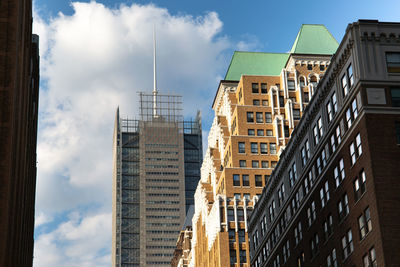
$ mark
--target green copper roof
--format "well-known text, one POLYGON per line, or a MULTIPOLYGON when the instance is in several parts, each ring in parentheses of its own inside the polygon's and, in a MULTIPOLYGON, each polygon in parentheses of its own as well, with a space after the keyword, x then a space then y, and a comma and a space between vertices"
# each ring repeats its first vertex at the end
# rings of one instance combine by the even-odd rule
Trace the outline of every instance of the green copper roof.
POLYGON ((303 54, 314 54, 333 55, 336 51, 339 44, 327 29, 324 25, 317 25, 303 24, 298 34, 290 52, 290 53, 303 54))
POLYGON ((285 53, 272 53, 250 52, 245 52, 235 51, 225 77, 225 80, 230 80, 239 81, 242 75, 263 75, 278 76, 281 72, 285 65, 288 59, 289 54, 285 53))

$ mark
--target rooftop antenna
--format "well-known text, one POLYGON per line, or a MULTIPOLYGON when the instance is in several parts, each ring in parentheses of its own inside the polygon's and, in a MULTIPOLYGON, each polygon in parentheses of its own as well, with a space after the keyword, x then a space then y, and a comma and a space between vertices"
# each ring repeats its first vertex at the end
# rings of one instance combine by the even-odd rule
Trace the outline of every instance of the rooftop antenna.
POLYGON ((157 96, 158 92, 157 88, 156 71, 156 39, 155 26, 153 23, 153 73, 154 77, 153 84, 153 116, 154 118, 158 117, 157 112, 157 96))

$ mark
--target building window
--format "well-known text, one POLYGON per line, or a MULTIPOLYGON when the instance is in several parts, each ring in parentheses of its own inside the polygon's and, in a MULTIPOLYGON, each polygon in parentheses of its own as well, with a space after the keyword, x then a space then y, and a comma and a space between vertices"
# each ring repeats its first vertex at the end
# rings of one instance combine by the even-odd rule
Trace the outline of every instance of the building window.
POLYGON ((300 110, 298 109, 293 109, 293 116, 294 120, 300 120, 300 110))
POLYGON ((324 234, 325 242, 326 242, 332 233, 333 231, 333 219, 332 215, 329 215, 323 225, 324 230, 324 234))
POLYGON ((355 141, 351 142, 350 147, 349 147, 351 159, 352 165, 354 165, 357 159, 361 156, 362 152, 361 138, 359 132, 356 137, 355 141))
POLYGON ((331 253, 331 254, 328 255, 327 260, 327 267, 336 267, 338 266, 337 264, 337 260, 336 251, 334 248, 331 253))
POLYGON ((254 99, 253 101, 253 105, 256 106, 260 106, 260 100, 258 99, 254 99))
POLYGON ((300 220, 294 230, 295 242, 296 245, 299 244, 299 243, 302 239, 302 226, 300 220))
POLYGON ((253 129, 248 129, 248 135, 250 136, 254 136, 255 134, 255 130, 253 129))
POLYGON ((267 143, 260 143, 260 150, 261 154, 267 154, 268 152, 267 143))
POLYGON ((304 186, 305 194, 309 194, 307 193, 310 191, 310 187, 312 183, 311 179, 310 179, 309 175, 306 175, 306 176, 304 180, 304 186))
MULTIPOLYGON (((234 210, 232 208, 229 208, 227 209, 228 221, 235 221, 234 210)), ((234 237, 233 239, 235 239, 234 237)))
POLYGON ((230 252, 230 263, 232 266, 236 266, 235 265, 237 261, 236 252, 236 250, 231 249, 230 252))
POLYGON ((354 189, 355 197, 355 201, 358 201, 365 192, 366 190, 366 176, 364 170, 362 170, 359 175, 354 182, 354 189))
POLYGON ((281 206, 283 204, 285 196, 285 191, 284 184, 282 183, 278 190, 278 205, 281 206))
POLYGON ((261 167, 264 168, 269 168, 269 162, 267 161, 261 161, 261 167))
POLYGON ((270 175, 264 175, 264 183, 267 184, 270 178, 270 175))
POLYGON ((239 229, 238 232, 239 241, 240 243, 244 243, 246 242, 245 237, 245 230, 243 229, 239 229))
POLYGON ((266 135, 269 136, 273 136, 273 130, 266 130, 266 135))
POLYGON ((253 159, 252 164, 252 168, 259 168, 259 161, 254 161, 253 159))
POLYGON ((243 195, 244 199, 247 199, 245 200, 250 201, 250 194, 246 193, 244 194, 243 195))
POLYGON ((260 175, 255 175, 255 185, 256 187, 260 187, 264 186, 262 184, 262 176, 260 175))
MULTIPOLYGON (((275 168, 277 165, 277 161, 271 161, 271 168, 275 168)), ((271 153, 272 155, 272 152, 271 153)))
POLYGON ((233 174, 233 185, 236 186, 240 186, 240 178, 239 174, 233 174))
POLYGON ((259 84, 257 83, 252 83, 252 93, 259 93, 259 84))
POLYGON ((347 73, 349 81, 349 87, 351 88, 353 86, 354 82, 353 72, 352 70, 352 66, 351 63, 347 69, 347 73))
POLYGON ((317 125, 316 124, 313 128, 313 132, 314 144, 317 145, 319 141, 319 138, 317 125))
POLYGON ((345 178, 344 162, 343 159, 340 159, 339 164, 339 166, 336 166, 334 169, 334 176, 335 180, 336 188, 339 187, 340 184, 345 178))
POLYGON ((312 201, 311 205, 310 206, 307 210, 308 223, 309 227, 310 227, 316 218, 316 210, 315 201, 312 201))
POLYGON ((284 97, 283 96, 279 96, 279 104, 282 109, 284 106, 284 97))
POLYGON ((331 105, 331 102, 329 102, 326 104, 327 114, 328 124, 333 118, 333 113, 331 105))
POLYGON ((269 218, 270 222, 273 222, 274 218, 275 204, 275 202, 274 199, 269 207, 269 218))
POLYGON ((347 194, 344 194, 341 199, 338 203, 338 209, 339 219, 340 221, 344 219, 347 215, 349 212, 348 199, 347 194))
POLYGON ((239 165, 241 168, 245 168, 246 166, 246 160, 239 160, 239 165))
POLYGON ((249 175, 243 174, 242 177, 242 185, 245 186, 249 186, 249 175))
POLYGON ((267 94, 267 84, 265 83, 261 83, 261 93, 263 94, 267 94))
POLYGON ((335 91, 331 97, 331 99, 333 110, 333 116, 337 111, 337 103, 336 94, 335 91))
POLYGON ((307 70, 312 70, 313 68, 312 64, 308 64, 307 66, 307 70))
POLYGON ((245 263, 247 262, 246 251, 247 250, 240 249, 239 251, 240 263, 245 263))
POLYGON ((268 123, 272 123, 272 114, 268 112, 266 112, 265 115, 265 122, 268 123))
POLYGON ((243 142, 238 142, 238 153, 245 153, 245 143, 243 142))
POLYGON ((252 142, 251 145, 251 153, 255 154, 258 153, 258 143, 252 142))
POLYGON ((342 77, 341 82, 343 94, 344 98, 348 93, 348 86, 346 74, 345 73, 342 77))
POLYGON ((328 181, 326 181, 324 186, 320 189, 320 193, 321 203, 322 208, 325 207, 326 203, 328 202, 330 198, 329 191, 329 186, 328 181))
POLYGON ((303 92, 303 102, 305 103, 309 103, 309 93, 307 92, 303 92))
POLYGON ((310 246, 311 256, 312 259, 318 252, 319 248, 319 238, 317 233, 315 233, 315 234, 312 238, 310 242, 310 246))
MULTIPOLYGON (((228 230, 229 240, 231 242, 236 242, 235 230, 234 229, 230 229, 228 230)), ((233 212, 233 209, 228 209, 228 212, 231 211, 233 212)), ((232 222, 234 219, 233 217, 233 219, 232 222)))
POLYGON ((395 107, 400 107, 400 88, 391 88, 391 94, 392 106, 395 107))
POLYGON ((269 101, 267 100, 262 100, 262 106, 269 106, 269 101))
POLYGON ((395 122, 395 127, 396 135, 397 145, 400 145, 400 122, 395 122))
POLYGON ((357 102, 355 98, 352 102, 351 107, 348 108, 346 112, 346 115, 347 127, 350 128, 354 120, 357 118, 358 114, 358 111, 357 102))
POLYGON ((277 153, 276 148, 276 144, 274 143, 270 143, 270 154, 276 154, 277 153))
POLYGON ((345 236, 343 236, 342 240, 342 244, 344 259, 345 259, 352 253, 354 249, 353 245, 353 241, 351 229, 350 229, 345 236))
POLYGON ((364 256, 363 259, 363 267, 377 267, 376 255, 374 247, 372 247, 369 251, 369 253, 364 256))
POLYGON ((287 80, 288 90, 293 91, 295 91, 295 81, 293 80, 287 80))
POLYGON ((400 73, 400 53, 398 52, 387 52, 386 55, 387 67, 387 71, 390 73, 400 73))
POLYGON ((290 256, 290 253, 289 240, 287 240, 283 247, 283 263, 287 263, 286 262, 290 256))
POLYGON ((300 77, 299 79, 299 83, 301 88, 305 87, 305 78, 304 77, 300 77))
POLYGON ((371 221, 370 210, 368 206, 364 211, 364 213, 358 218, 358 222, 360 235, 360 240, 364 238, 372 229, 372 223, 371 221))
POLYGON ((301 156, 302 166, 305 166, 306 164, 307 159, 306 156, 305 148, 304 145, 301 149, 301 156))
POLYGON ((254 121, 254 113, 252 112, 247 112, 247 122, 249 123, 253 123, 254 121))
POLYGON ((261 112, 256 112, 256 122, 259 123, 263 123, 263 113, 261 112))
POLYGON ((290 136, 289 131, 289 126, 286 126, 285 124, 284 129, 284 134, 285 138, 288 138, 290 136))
POLYGON ((257 136, 264 136, 264 130, 262 129, 257 129, 257 136))
POLYGON ((241 198, 241 194, 239 193, 234 193, 234 197, 236 200, 240 200, 241 198))
POLYGON ((239 222, 244 221, 244 212, 243 208, 239 207, 238 209, 237 207, 237 219, 239 222))

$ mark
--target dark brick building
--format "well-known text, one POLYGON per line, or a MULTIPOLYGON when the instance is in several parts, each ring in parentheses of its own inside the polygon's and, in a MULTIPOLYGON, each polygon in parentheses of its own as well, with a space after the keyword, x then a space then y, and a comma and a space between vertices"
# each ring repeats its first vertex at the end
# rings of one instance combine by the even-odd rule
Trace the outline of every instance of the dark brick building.
POLYGON ((251 266, 392 266, 400 266, 400 88, 400 23, 388 23, 366 20, 361 20, 348 26, 345 35, 324 76, 319 83, 317 91, 295 130, 250 218, 249 229, 251 266))
POLYGON ((36 151, 38 107, 39 73, 38 36, 32 34, 32 1, 22 0, 0 0, 0 7, 0 266, 32 266, 33 254, 33 241, 36 171, 36 151))

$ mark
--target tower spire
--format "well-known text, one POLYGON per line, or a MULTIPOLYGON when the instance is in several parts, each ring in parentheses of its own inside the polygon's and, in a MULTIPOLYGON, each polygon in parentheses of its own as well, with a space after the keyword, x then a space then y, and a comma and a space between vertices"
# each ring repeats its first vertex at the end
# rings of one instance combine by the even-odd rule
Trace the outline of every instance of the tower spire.
POLYGON ((153 23, 153 76, 154 74, 153 81, 153 117, 157 117, 157 96, 158 92, 157 87, 156 66, 156 39, 155 26, 153 23))

